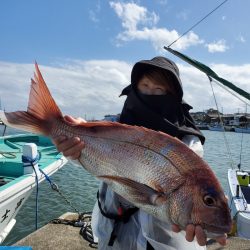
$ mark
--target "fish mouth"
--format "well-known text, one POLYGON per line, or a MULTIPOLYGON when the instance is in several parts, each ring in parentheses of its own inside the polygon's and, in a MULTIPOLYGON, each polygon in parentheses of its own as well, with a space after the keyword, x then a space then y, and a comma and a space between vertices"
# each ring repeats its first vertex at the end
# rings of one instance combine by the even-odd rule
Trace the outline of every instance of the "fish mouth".
POLYGON ((218 226, 206 224, 204 224, 203 227, 208 233, 208 234, 212 233, 211 234, 221 235, 227 233, 229 233, 231 229, 231 225, 222 226, 218 226))

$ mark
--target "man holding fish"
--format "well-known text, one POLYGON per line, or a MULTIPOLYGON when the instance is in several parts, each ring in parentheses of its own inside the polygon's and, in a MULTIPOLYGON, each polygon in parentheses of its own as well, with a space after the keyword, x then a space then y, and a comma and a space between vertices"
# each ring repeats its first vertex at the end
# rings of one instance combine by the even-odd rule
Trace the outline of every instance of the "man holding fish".
MULTIPOLYGON (((98 200, 93 210, 92 223, 93 234, 98 238, 98 249, 176 249, 180 250, 205 249, 207 236, 215 238, 222 245, 226 245, 226 237, 225 233, 229 231, 231 226, 231 219, 226 206, 226 200, 218 183, 211 186, 210 182, 217 182, 211 174, 211 181, 207 176, 203 178, 203 166, 199 168, 193 167, 196 163, 197 159, 203 156, 203 145, 205 138, 195 125, 189 111, 192 107, 183 101, 183 91, 178 68, 174 62, 164 57, 156 57, 151 60, 144 60, 136 63, 132 69, 131 78, 131 84, 122 91, 121 95, 128 95, 119 120, 120 123, 147 128, 156 131, 160 131, 179 139, 194 151, 177 150, 175 156, 170 156, 167 177, 168 181, 161 181, 161 175, 167 174, 159 169, 154 169, 151 159, 157 158, 157 164, 164 165, 161 158, 157 156, 153 152, 146 150, 140 157, 142 157, 142 167, 129 159, 135 151, 125 148, 124 154, 118 160, 125 162, 129 172, 139 175, 149 175, 150 187, 144 184, 130 179, 129 174, 124 178, 122 173, 115 173, 111 166, 109 175, 96 175, 99 179, 103 180, 98 193, 98 200), (156 208, 164 205, 167 206, 168 214, 167 219, 156 208), (199 187, 203 188, 201 198, 199 187), (200 203, 195 209, 194 202, 200 203), (186 165, 190 155, 190 165, 186 165), (171 161, 176 158, 178 163, 171 161), (199 179, 192 181, 198 175, 199 179), (191 202, 188 196, 193 196, 191 202), (159 176, 150 176, 159 173, 159 176), (185 234, 180 230, 186 230, 185 234), (181 156, 186 154, 187 158, 181 156), (145 165, 150 165, 146 169, 145 165), (147 169, 151 170, 147 174, 147 169)), ((74 160, 79 160, 84 152, 86 141, 78 136, 70 136, 60 135, 54 137, 54 142, 59 150, 66 156, 74 160)), ((158 145, 152 149, 157 151, 159 146, 161 155, 172 155, 175 150, 175 142, 158 145)), ((77 125, 86 122, 80 118, 75 119, 69 115, 63 118, 70 124, 77 125)), ((158 132, 156 136, 162 135, 158 132)), ((204 171, 208 169, 204 166, 204 171)))

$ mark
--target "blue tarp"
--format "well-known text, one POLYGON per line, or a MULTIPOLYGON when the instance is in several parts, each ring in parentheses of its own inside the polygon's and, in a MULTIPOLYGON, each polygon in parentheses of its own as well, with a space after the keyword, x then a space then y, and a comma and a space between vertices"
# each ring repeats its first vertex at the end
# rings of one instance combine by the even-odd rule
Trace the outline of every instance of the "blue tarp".
POLYGON ((32 250, 32 247, 28 246, 0 246, 0 250, 32 250))

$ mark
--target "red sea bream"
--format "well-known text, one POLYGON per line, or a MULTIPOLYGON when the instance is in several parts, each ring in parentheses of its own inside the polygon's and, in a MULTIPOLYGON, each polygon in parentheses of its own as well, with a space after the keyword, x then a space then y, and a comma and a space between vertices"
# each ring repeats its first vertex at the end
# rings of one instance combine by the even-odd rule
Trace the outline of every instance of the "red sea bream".
POLYGON ((117 193, 141 209, 164 221, 177 224, 183 229, 190 223, 202 226, 206 231, 208 236, 215 234, 219 235, 229 232, 231 227, 231 219, 227 201, 222 188, 215 175, 206 162, 198 156, 181 141, 166 134, 141 127, 127 125, 114 122, 89 122, 78 125, 73 125, 66 121, 51 95, 36 63, 36 72, 32 81, 27 111, 7 112, 0 113, 0 117, 8 126, 53 137, 63 135, 70 137, 79 136, 85 143, 85 147, 82 152, 78 163, 94 176, 107 183, 117 193))

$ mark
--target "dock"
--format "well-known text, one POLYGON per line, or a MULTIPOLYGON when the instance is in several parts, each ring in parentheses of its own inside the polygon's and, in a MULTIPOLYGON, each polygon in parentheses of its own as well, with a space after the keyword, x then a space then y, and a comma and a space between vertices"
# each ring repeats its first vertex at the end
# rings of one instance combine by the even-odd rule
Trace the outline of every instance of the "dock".
MULTIPOLYGON (((34 232, 22 239, 15 243, 13 246, 31 246, 33 250, 70 250, 68 249, 77 250, 92 250, 96 248, 95 246, 91 246, 80 234, 80 227, 75 227, 71 225, 55 224, 50 223, 34 232)), ((245 239, 236 237, 229 237, 227 246, 223 247, 214 241, 210 239, 207 244, 207 250, 250 250, 250 240, 245 239)), ((69 220, 75 220, 78 218, 78 214, 72 213, 67 213, 58 218, 60 219, 69 220)))

